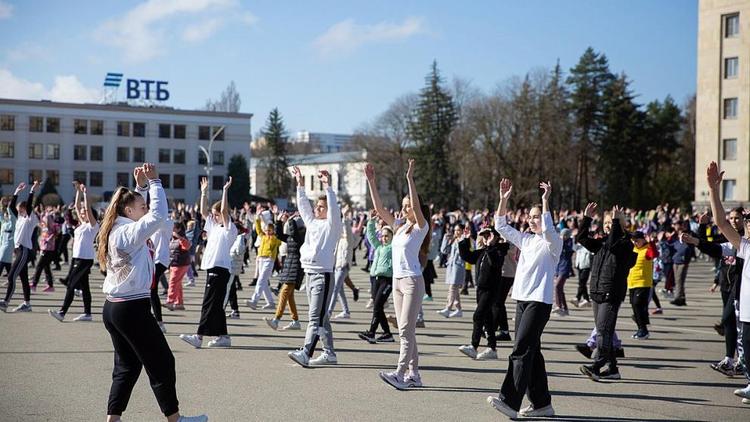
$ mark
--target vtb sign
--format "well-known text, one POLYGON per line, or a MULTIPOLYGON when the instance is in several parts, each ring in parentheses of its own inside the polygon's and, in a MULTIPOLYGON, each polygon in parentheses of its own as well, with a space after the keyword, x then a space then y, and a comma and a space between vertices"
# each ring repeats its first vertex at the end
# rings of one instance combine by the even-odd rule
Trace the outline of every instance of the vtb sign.
MULTIPOLYGON (((168 101, 170 94, 166 87, 169 82, 153 80, 145 79, 132 79, 128 78, 126 81, 126 99, 133 100, 140 99, 145 100, 168 101)), ((113 73, 111 72, 106 75, 104 83, 105 87, 117 89, 121 84, 123 77, 123 73, 113 73)))

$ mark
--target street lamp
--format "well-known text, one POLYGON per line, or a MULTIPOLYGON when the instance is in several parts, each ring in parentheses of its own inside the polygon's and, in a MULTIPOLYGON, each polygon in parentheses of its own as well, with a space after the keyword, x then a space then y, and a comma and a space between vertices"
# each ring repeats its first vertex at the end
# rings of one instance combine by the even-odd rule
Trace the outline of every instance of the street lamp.
POLYGON ((211 172, 213 168, 212 159, 212 146, 214 142, 218 135, 224 131, 225 126, 220 126, 219 128, 210 138, 208 146, 208 150, 201 145, 199 145, 200 150, 205 154, 206 158, 206 164, 204 167, 206 174, 207 181, 209 181, 211 172))

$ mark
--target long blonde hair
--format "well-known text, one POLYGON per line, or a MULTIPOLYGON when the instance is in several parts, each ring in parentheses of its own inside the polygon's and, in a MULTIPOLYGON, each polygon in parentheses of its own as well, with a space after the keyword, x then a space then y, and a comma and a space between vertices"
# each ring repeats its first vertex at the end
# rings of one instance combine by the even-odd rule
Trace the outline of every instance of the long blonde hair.
POLYGON ((106 271, 108 260, 108 247, 109 245, 108 238, 117 217, 120 216, 125 216, 124 211, 125 207, 132 204, 141 195, 124 187, 119 187, 115 192, 103 216, 97 238, 98 245, 97 256, 100 266, 101 271, 106 271))

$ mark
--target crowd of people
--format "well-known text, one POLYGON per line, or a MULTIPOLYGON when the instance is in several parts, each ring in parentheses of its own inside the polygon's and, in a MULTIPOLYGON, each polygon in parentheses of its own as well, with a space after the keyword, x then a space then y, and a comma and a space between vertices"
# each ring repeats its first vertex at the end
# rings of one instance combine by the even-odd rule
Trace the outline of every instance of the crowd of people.
POLYGON ((11 198, 3 198, 0 216, 0 270, 7 273, 7 288, 0 310, 9 311, 20 278, 24 299, 12 311, 32 312, 31 297, 44 273, 47 293, 55 290, 53 271, 61 271, 61 263, 70 265, 66 276, 57 280, 67 288, 61 308, 47 310, 51 317, 64 322, 75 296, 81 296, 84 312, 73 321, 92 321, 89 275, 96 266, 104 274, 102 319, 114 346, 115 360, 107 412, 109 422, 120 420, 142 368, 146 369, 160 409, 168 421, 206 421, 207 416, 180 416, 176 390, 175 361, 166 339, 162 311, 185 310, 184 288, 194 287, 201 268, 206 278, 198 329, 179 338, 197 349, 208 348, 232 346, 226 320, 241 318, 239 295, 244 290, 239 275, 252 268, 254 292, 243 302, 248 308, 273 311, 264 321, 272 330, 302 330, 294 293, 303 289, 307 295, 308 317, 303 346, 287 356, 302 367, 338 364, 331 319, 350 319, 347 286, 356 302, 360 291, 349 277, 359 252, 370 281, 367 308, 372 310, 371 322, 357 337, 371 344, 396 342, 390 326, 396 328, 401 348, 395 370, 379 372, 381 380, 399 390, 422 387, 416 329, 426 327, 423 302, 434 300, 432 286, 437 280, 436 267, 444 268, 445 306, 436 313, 445 318, 463 318, 469 288, 476 293, 470 342, 457 350, 474 360, 497 360, 497 342, 513 342, 507 372, 498 396, 487 397, 490 405, 510 418, 554 416, 541 340, 548 319, 568 317, 569 306, 592 309, 593 325, 590 337, 575 347, 591 364, 580 365, 580 372, 594 381, 622 379, 616 361, 625 354, 615 328, 622 304, 629 301, 637 328, 631 339, 648 340, 650 316, 666 312, 661 299, 676 307, 688 306, 684 285, 691 264, 699 255, 714 262, 715 275, 710 292, 720 291, 724 310, 713 328, 725 339, 725 356, 710 367, 728 376, 744 376, 749 385, 733 392, 750 405, 750 374, 746 364, 750 347, 750 267, 742 264, 750 255, 750 213, 739 207, 726 214, 717 194, 723 177, 714 162, 707 169, 712 212, 691 212, 664 204, 646 212, 614 206, 600 213, 597 203, 589 203, 583 211, 551 208, 552 182, 540 182, 541 204, 528 208, 509 209, 514 184, 506 178, 500 181, 498 209, 445 211, 430 206, 417 192, 413 159, 406 174, 409 192, 398 211, 384 207, 373 165, 364 166, 373 209, 365 212, 339 202, 326 170, 318 173, 325 195, 309 199, 300 170, 294 167, 297 210, 283 210, 270 203, 229 208, 231 177, 225 183, 220 201, 210 204, 208 182, 203 178, 198 205, 175 204, 171 211, 154 164, 146 163, 134 169, 135 190, 118 187, 105 210, 94 211, 84 185, 74 181, 75 200, 69 206, 43 206, 35 196, 38 180, 28 190, 28 200, 20 200, 28 186, 19 184, 11 198), (564 288, 567 279, 577 277, 576 298, 567 301, 564 288), (506 303, 509 293, 516 306, 512 338, 506 303), (290 321, 281 325, 288 306, 290 321), (525 394, 531 404, 520 408, 525 394), (394 315, 385 314, 392 302, 394 315), (487 348, 478 351, 484 337, 487 348), (274 273, 279 285, 271 287, 274 273))

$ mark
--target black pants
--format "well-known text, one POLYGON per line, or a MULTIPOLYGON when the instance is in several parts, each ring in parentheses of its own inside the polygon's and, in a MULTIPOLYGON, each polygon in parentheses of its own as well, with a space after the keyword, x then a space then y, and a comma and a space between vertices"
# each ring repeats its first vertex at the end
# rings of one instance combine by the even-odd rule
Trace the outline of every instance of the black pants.
POLYGON ((507 312, 505 303, 509 292, 515 279, 511 277, 501 277, 501 282, 498 294, 495 298, 496 300, 493 306, 492 310, 495 321, 495 327, 501 331, 508 332, 509 330, 507 312))
POLYGON ((433 284, 437 274, 435 270, 433 260, 428 259, 423 272, 423 276, 425 288, 425 292, 427 296, 431 298, 433 296, 432 291, 431 285, 433 284))
POLYGON ((157 280, 159 280, 164 274, 167 269, 167 267, 160 263, 156 263, 155 266, 154 280, 152 282, 150 294, 150 298, 152 311, 157 322, 163 322, 160 297, 159 297, 157 280))
POLYGON ((105 327, 110 334, 114 348, 114 365, 107 412, 108 415, 121 415, 126 408, 132 391, 139 377, 142 367, 144 367, 149 378, 151 387, 163 414, 167 417, 179 411, 175 385, 176 384, 175 361, 168 344, 156 321, 149 311, 149 299, 140 299, 125 302, 112 302, 106 301, 103 307, 102 317, 105 327))
POLYGON ((15 249, 15 258, 10 270, 8 277, 8 285, 5 298, 5 302, 8 303, 13 295, 15 291, 16 278, 20 276, 23 292, 24 301, 29 302, 30 300, 30 287, 28 277, 28 263, 32 251, 24 246, 20 246, 15 249))
POLYGON ((501 398, 507 405, 515 410, 519 410, 524 394, 527 394, 534 408, 538 409, 551 404, 544 358, 541 352, 541 337, 545 326, 550 316, 552 305, 539 302, 529 302, 518 301, 516 308, 515 331, 515 341, 513 350, 509 357, 509 363, 505 378, 500 391, 501 398))
POLYGON ((6 276, 10 274, 11 266, 12 266, 12 262, 0 262, 0 275, 2 275, 2 271, 5 270, 6 272, 6 276))
MULTIPOLYGON (((231 309, 239 314, 239 308, 238 304, 237 291, 238 287, 240 287, 240 280, 239 275, 234 275, 231 282, 230 286, 228 299, 231 309)), ((225 309, 226 304, 222 305, 225 309)))
POLYGON ((578 269, 578 287, 577 291, 576 298, 579 302, 583 299, 590 301, 587 285, 591 270, 590 271, 590 267, 585 269, 578 269))
POLYGON ((59 266, 61 258, 62 257, 65 263, 69 263, 68 244, 69 240, 71 239, 71 235, 66 233, 61 235, 58 240, 56 255, 55 260, 56 264, 59 266))
POLYGON ((745 376, 750 384, 750 368, 748 368, 748 362, 750 362, 750 322, 742 322, 738 321, 738 324, 741 324, 742 328, 741 338, 741 342, 743 350, 743 359, 745 363, 745 376))
POLYGON ((390 328, 384 311, 384 307, 392 291, 392 277, 378 277, 376 278, 373 313, 369 332, 374 334, 376 331, 379 324, 384 334, 390 334, 390 328))
POLYGON ((227 335, 226 316, 224 312, 224 305, 226 300, 230 279, 230 273, 228 269, 216 267, 207 270, 207 278, 201 312, 200 320, 197 332, 198 335, 217 336, 227 335))
POLYGON ((476 290, 476 297, 477 305, 473 317, 472 345, 476 350, 479 346, 482 335, 486 330, 487 335, 488 347, 494 351, 496 348, 496 330, 495 319, 493 311, 493 307, 498 301, 498 297, 500 293, 500 286, 495 285, 493 288, 482 288, 478 287, 476 290))
POLYGON ((53 277, 51 267, 52 262, 54 261, 57 255, 55 251, 41 251, 41 254, 36 266, 33 278, 32 285, 36 287, 43 271, 44 273, 46 282, 48 286, 53 287, 53 277))
POLYGON ((593 366, 597 371, 608 364, 611 372, 617 372, 616 354, 613 345, 613 338, 620 305, 620 302, 608 302, 598 303, 594 300, 593 305, 594 316, 597 333, 597 354, 593 366))
POLYGON ((661 305, 660 300, 658 297, 657 291, 656 288, 656 284, 654 284, 654 286, 652 289, 651 299, 652 299, 654 303, 657 308, 661 308, 661 305))
POLYGON ((725 350, 725 356, 733 358, 737 347, 737 322, 734 304, 735 298, 732 292, 722 292, 723 309, 721 323, 724 328, 725 350))
POLYGON ((651 288, 649 287, 644 287, 642 288, 636 288, 630 289, 630 301, 638 328, 639 331, 648 332, 648 324, 650 324, 648 309, 649 299, 651 288))
POLYGON ((90 270, 93 265, 93 259, 83 259, 73 258, 67 278, 67 288, 65 297, 60 312, 65 315, 73 301, 74 297, 74 291, 79 288, 82 292, 82 296, 84 307, 84 312, 87 316, 91 314, 91 294, 89 282, 89 278, 90 270))

